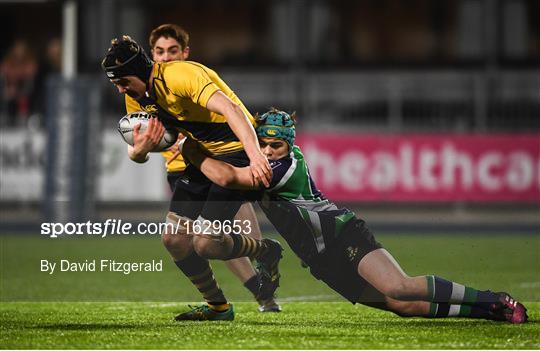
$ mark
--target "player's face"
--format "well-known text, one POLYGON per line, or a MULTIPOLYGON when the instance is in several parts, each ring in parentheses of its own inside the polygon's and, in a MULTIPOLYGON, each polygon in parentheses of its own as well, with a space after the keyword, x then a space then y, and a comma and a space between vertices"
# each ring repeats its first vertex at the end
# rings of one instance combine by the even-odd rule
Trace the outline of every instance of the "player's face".
POLYGON ((121 78, 110 80, 117 88, 119 93, 126 94, 134 99, 138 99, 143 96, 146 90, 146 85, 142 80, 135 76, 126 76, 121 78))
POLYGON ((183 49, 177 40, 170 38, 160 37, 156 42, 152 50, 153 60, 157 62, 166 62, 173 61, 177 60, 182 61, 187 59, 189 55, 189 46, 183 49))
POLYGON ((276 138, 265 137, 261 137, 259 140, 259 145, 261 150, 268 160, 278 160, 288 155, 289 151, 289 146, 284 140, 276 138))

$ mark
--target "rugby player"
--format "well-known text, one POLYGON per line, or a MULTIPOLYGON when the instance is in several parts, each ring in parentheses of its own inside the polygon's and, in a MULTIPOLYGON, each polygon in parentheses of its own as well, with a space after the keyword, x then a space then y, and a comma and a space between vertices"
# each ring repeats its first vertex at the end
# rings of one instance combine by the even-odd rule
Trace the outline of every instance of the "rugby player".
MULTIPOLYGON (((323 196, 311 178, 306 162, 299 147, 294 145, 295 135, 295 123, 293 118, 285 112, 273 109, 261 116, 257 131, 261 149, 270 161, 273 171, 270 187, 265 189, 259 204, 269 219, 301 260, 309 267, 313 276, 325 282, 328 286, 353 303, 359 303, 393 312, 401 316, 420 316, 433 318, 456 317, 478 318, 506 321, 517 324, 526 322, 528 317, 524 306, 508 294, 477 290, 433 275, 409 277, 390 254, 375 239, 363 220, 346 208, 339 208, 323 196)), ((261 189, 260 184, 251 177, 249 169, 236 167, 210 157, 193 140, 187 140, 182 147, 185 156, 215 183, 225 187, 261 189)), ((240 240, 231 236, 230 241, 240 240)))
MULTIPOLYGON (((174 24, 163 24, 152 30, 149 39, 152 58, 156 62, 184 61, 188 59, 190 50, 189 45, 189 34, 179 26, 174 24)), ((225 261, 226 266, 233 272, 248 290, 252 293, 259 304, 259 312, 278 312, 282 309, 276 302, 273 296, 267 296, 261 295, 260 284, 267 281, 261 282, 260 278, 248 257, 242 257, 225 261)), ((174 147, 161 153, 166 160, 167 180, 171 190, 174 194, 175 185, 183 176, 187 167, 175 143, 174 147)), ((242 231, 257 239, 262 239, 256 215, 251 203, 245 202, 240 208, 234 219, 242 226, 242 231)), ((148 160, 147 155, 158 145, 151 142, 156 139, 148 135, 150 142, 145 142, 142 137, 143 133, 139 133, 140 125, 134 127, 134 146, 128 145, 128 155, 133 161, 148 160)), ((126 94, 125 99, 127 113, 141 111, 143 107, 137 101, 126 94)), ((175 244, 173 240, 163 240, 165 245, 175 244)), ((267 291, 266 287, 262 287, 262 291, 267 291)), ((184 138, 180 135, 179 140, 184 138)))
MULTIPOLYGON (((240 100, 215 71, 199 63, 188 61, 178 61, 154 63, 137 43, 125 34, 121 39, 114 39, 101 64, 107 76, 121 94, 126 94, 137 102, 143 110, 157 116, 149 121, 147 130, 142 136, 142 145, 156 143, 162 138, 165 126, 178 129, 183 134, 200 142, 207 151, 217 158, 237 166, 249 166, 254 179, 268 185, 273 173, 266 158, 259 149, 254 127, 255 120, 240 100)), ((164 243, 179 269, 186 275, 202 294, 207 303, 176 316, 176 320, 234 320, 234 311, 217 284, 207 258, 227 260, 243 257, 249 257, 257 260, 261 281, 265 281, 267 291, 263 291, 263 283, 259 287, 261 295, 272 296, 279 283, 277 268, 282 249, 279 242, 269 239, 258 240, 243 234, 232 250, 221 242, 215 241, 213 246, 216 250, 210 258, 203 249, 206 241, 213 241, 215 235, 196 235, 193 224, 195 220, 221 224, 231 222, 243 202, 254 194, 249 192, 225 189, 214 184, 197 169, 188 166, 181 181, 176 183, 167 219, 179 229, 164 233, 163 238, 164 243)), ((139 154, 134 157, 135 161, 143 162, 149 155, 139 154)))

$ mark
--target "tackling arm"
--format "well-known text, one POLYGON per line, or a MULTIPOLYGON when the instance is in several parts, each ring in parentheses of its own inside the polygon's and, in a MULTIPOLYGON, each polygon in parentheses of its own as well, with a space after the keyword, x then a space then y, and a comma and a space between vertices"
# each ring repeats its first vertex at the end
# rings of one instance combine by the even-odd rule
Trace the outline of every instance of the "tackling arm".
POLYGON ((189 160, 191 164, 198 168, 207 177, 214 183, 224 188, 241 189, 259 189, 260 185, 252 175, 252 173, 249 167, 236 167, 222 161, 214 159, 204 153, 194 140, 186 138, 186 140, 180 148, 184 157, 189 160))
POLYGON ((253 175, 261 180, 265 186, 269 186, 269 183, 272 177, 272 171, 267 160, 259 149, 257 136, 253 127, 239 105, 235 103, 230 99, 221 91, 216 91, 209 99, 206 106, 209 110, 223 115, 227 119, 227 123, 243 145, 251 163, 250 165, 253 175))

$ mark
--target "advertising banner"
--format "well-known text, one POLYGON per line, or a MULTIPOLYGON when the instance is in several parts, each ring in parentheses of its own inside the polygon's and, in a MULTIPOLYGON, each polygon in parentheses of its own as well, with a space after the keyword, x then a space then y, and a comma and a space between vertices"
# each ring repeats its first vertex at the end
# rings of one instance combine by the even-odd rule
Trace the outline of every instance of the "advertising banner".
MULTIPOLYGON (((107 131, 103 135, 99 169, 93 174, 86 175, 97 177, 97 199, 101 201, 131 201, 135 200, 150 201, 159 201, 167 199, 169 195, 163 158, 159 153, 152 154, 149 161, 143 165, 133 162, 127 157, 126 146, 116 131, 107 131)), ((32 132, 22 129, 13 129, 0 132, 0 200, 36 201, 42 199, 43 195, 45 176, 44 172, 46 159, 45 150, 45 134, 41 132, 32 132)))
MULTIPOLYGON (((297 136, 297 144, 301 146, 316 184, 330 199, 338 201, 415 201, 442 202, 448 201, 499 202, 512 201, 534 203, 540 202, 540 135, 459 135, 441 134, 381 135, 345 134, 304 134, 297 136)), ((154 200, 165 200, 168 195, 162 158, 157 154, 152 156, 150 162, 144 165, 136 164, 127 158, 124 144, 115 132, 104 134, 100 168, 98 172, 98 199, 106 201, 154 200)), ((23 131, 1 133, 0 176, 0 191, 2 200, 37 200, 41 198, 43 189, 44 137, 41 133, 27 133, 23 131)))
POLYGON ((297 137, 297 144, 301 146, 309 165, 311 174, 319 188, 332 200, 349 201, 472 201, 478 202, 503 201, 540 202, 540 135, 513 135, 509 134, 467 135, 435 134, 366 135, 358 134, 302 134, 297 137))

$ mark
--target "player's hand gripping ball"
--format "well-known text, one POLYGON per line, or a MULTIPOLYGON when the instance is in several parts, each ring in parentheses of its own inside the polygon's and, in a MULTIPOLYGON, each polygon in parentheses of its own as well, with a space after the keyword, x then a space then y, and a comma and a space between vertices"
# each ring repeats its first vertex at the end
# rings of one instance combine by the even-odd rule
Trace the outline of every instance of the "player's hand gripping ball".
MULTIPOLYGON (((139 123, 141 124, 140 133, 144 133, 147 128, 149 120, 152 117, 149 113, 142 111, 129 113, 120 119, 118 123, 118 130, 126 143, 132 146, 134 145, 133 130, 135 125, 139 123)), ((162 139, 156 147, 151 152, 159 152, 167 149, 174 145, 177 140, 178 132, 172 129, 166 129, 162 139)))

